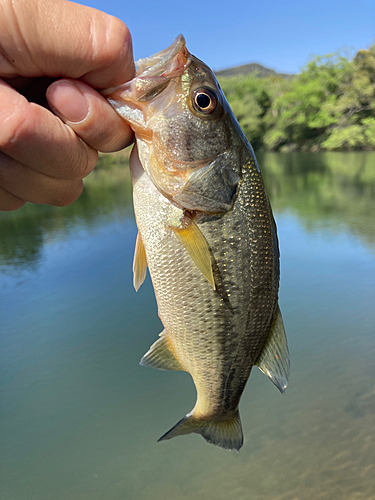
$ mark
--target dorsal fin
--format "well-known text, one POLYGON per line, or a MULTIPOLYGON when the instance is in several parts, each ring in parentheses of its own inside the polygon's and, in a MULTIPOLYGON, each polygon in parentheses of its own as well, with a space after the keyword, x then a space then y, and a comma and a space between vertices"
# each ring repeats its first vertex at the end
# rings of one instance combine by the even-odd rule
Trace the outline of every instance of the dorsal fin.
POLYGON ((189 254, 193 261, 215 291, 215 284, 212 267, 211 254, 207 241, 199 228, 193 219, 189 218, 183 227, 172 227, 172 229, 181 243, 189 254))
POLYGON ((263 373, 269 377, 269 378, 280 391, 282 393, 284 393, 289 381, 290 367, 289 351, 288 349, 287 340, 280 309, 277 307, 271 328, 270 334, 264 347, 256 363, 256 364, 263 373))
POLYGON ((136 291, 138 290, 144 281, 146 276, 147 264, 146 254, 143 242, 139 232, 138 232, 136 240, 134 257, 133 264, 133 284, 136 291))

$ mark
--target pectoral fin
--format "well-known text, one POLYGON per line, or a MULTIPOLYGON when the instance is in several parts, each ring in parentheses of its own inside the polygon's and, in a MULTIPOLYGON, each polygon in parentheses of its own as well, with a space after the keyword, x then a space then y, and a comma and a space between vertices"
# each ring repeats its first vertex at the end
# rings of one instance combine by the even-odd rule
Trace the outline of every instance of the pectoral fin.
POLYGON ((146 276, 147 264, 145 249, 140 235, 138 231, 136 240, 134 257, 133 264, 133 284, 136 291, 138 290, 144 281, 146 276))
POLYGON ((284 393, 289 381, 290 367, 289 353, 286 335, 283 323, 281 312, 278 306, 274 319, 269 337, 262 352, 257 361, 256 364, 263 373, 269 377, 269 378, 280 391, 282 393, 284 393))
POLYGON ((181 243, 189 254, 193 261, 215 291, 215 283, 213 274, 210 250, 207 241, 196 223, 191 218, 185 227, 172 227, 172 229, 181 243))
POLYGON ((177 370, 184 371, 184 369, 181 365, 179 361, 174 353, 168 340, 165 330, 160 333, 160 338, 151 346, 149 350, 142 358, 140 362, 140 366, 146 366, 158 369, 165 370, 177 370))

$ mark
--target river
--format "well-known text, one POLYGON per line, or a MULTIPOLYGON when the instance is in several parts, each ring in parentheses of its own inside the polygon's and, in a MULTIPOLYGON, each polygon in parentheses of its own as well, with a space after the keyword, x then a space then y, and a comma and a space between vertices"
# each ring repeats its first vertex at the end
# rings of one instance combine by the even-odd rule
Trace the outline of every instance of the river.
POLYGON ((142 500, 248 500, 369 500, 375 498, 375 153, 278 154, 264 153, 258 156, 277 223, 281 254, 280 300, 291 353, 291 381, 284 397, 258 369, 254 369, 241 401, 241 413, 246 443, 238 454, 211 446, 195 433, 158 444, 157 439, 193 408, 196 393, 191 379, 187 373, 158 371, 138 366, 139 360, 162 330, 149 277, 137 294, 133 288, 131 271, 136 229, 131 203, 131 189, 126 164, 109 163, 89 176, 83 196, 68 208, 27 205, 14 213, 0 213, 0 368, 1 372, 0 441, 0 496, 1 500, 142 500))

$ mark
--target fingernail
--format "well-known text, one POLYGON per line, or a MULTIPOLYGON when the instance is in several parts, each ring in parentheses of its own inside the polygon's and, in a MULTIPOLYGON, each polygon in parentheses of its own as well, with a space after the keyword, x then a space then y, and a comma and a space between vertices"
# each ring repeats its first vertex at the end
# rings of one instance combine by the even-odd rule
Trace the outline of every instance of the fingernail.
POLYGON ((47 98, 50 105, 53 109, 64 121, 68 121, 76 123, 85 119, 89 111, 89 104, 86 98, 77 85, 72 82, 66 81, 59 81, 52 84, 47 91, 47 98))

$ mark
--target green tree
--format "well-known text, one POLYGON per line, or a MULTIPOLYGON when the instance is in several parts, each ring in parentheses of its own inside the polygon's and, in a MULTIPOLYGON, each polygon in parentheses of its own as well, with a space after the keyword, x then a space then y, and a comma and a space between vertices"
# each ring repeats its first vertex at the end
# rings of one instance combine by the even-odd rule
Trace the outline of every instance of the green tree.
POLYGON ((253 74, 245 76, 227 77, 220 78, 220 82, 232 108, 244 131, 255 149, 278 150, 288 149, 307 150, 374 149, 375 145, 375 43, 367 50, 360 50, 353 58, 340 54, 335 54, 313 58, 302 71, 301 74, 289 79, 276 75, 260 78, 253 74))

